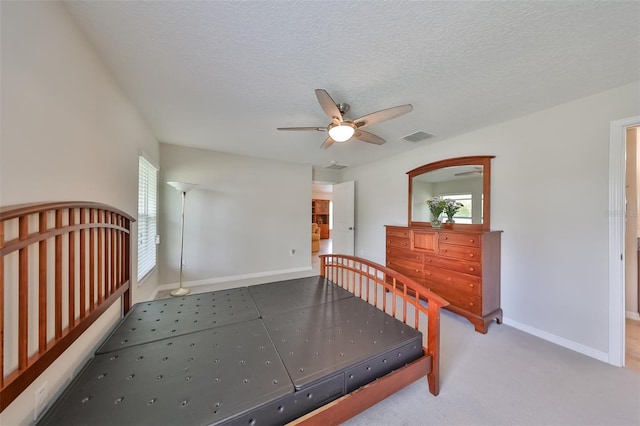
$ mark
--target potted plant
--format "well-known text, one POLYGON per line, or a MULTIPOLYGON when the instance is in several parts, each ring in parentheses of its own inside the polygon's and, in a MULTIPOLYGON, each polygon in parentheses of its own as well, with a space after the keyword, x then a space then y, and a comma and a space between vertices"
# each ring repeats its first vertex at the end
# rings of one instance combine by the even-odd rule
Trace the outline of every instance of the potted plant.
POLYGON ((457 212, 463 207, 463 204, 454 200, 450 199, 445 199, 445 204, 444 211, 447 217, 447 223, 455 223, 454 217, 457 212))
POLYGON ((431 224, 432 228, 440 228, 442 224, 440 217, 446 207, 446 201, 440 197, 433 197, 426 201, 431 213, 432 218, 431 219, 431 224))

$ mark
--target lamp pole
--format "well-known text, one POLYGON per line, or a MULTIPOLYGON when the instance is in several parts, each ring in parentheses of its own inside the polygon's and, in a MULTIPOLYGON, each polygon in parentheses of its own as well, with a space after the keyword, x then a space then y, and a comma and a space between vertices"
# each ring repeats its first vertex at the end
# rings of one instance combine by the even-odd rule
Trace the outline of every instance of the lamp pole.
POLYGON ((178 297, 188 295, 192 290, 183 287, 183 275, 184 253, 184 234, 185 212, 186 193, 195 187, 195 184, 180 182, 166 182, 181 192, 181 216, 180 249, 179 283, 179 287, 171 291, 171 296, 178 297))

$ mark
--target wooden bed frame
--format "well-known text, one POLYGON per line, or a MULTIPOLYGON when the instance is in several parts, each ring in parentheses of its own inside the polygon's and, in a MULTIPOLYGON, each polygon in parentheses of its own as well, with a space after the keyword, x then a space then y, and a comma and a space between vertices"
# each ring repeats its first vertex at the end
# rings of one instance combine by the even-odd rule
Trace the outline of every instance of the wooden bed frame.
POLYGON ((52 202, 4 207, 0 208, 0 409, 1 412, 48 367, 92 324, 115 302, 121 301, 123 316, 130 307, 130 278, 131 274, 130 229, 133 218, 125 213, 107 205, 89 202, 52 202), (5 303, 16 308, 11 310, 9 320, 5 321, 5 303))
POLYGON ((427 290, 411 279, 395 271, 368 260, 352 256, 336 254, 320 255, 321 263, 320 271, 321 275, 382 310, 421 331, 426 324, 427 346, 423 348, 423 356, 412 363, 356 390, 290 423, 292 425, 337 425, 360 413, 422 377, 427 376, 429 391, 436 397, 439 393, 439 361, 440 309, 449 304, 446 300, 427 290))
MULTIPOLYGON (((103 313, 115 302, 120 301, 123 317, 130 308, 131 246, 130 231, 133 218, 125 213, 103 204, 87 202, 54 202, 0 208, 0 346, 0 411, 2 411, 72 344, 103 313), (6 322, 4 307, 7 303, 15 306, 6 322)), ((440 309, 449 303, 398 272, 364 259, 343 255, 321 255, 321 275, 382 310, 426 334, 428 341, 421 358, 292 422, 297 425, 324 425, 341 423, 426 375, 430 393, 439 394, 439 326, 440 309)))

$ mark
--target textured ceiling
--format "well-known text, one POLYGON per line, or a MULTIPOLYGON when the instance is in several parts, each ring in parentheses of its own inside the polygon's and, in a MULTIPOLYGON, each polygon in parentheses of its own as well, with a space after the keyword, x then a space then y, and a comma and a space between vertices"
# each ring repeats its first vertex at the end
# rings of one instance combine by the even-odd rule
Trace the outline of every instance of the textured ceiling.
POLYGON ((385 157, 640 79, 640 1, 300 1, 215 1, 68 1, 66 6, 161 142, 321 166, 334 162, 353 166, 385 157), (336 102, 349 102, 351 119, 399 104, 412 103, 413 113, 366 128, 388 141, 382 147, 352 140, 320 151, 325 132, 280 132, 275 127, 326 126, 329 121, 315 98, 315 88, 325 88, 336 102), (419 130, 436 136, 416 144, 400 139, 419 130))

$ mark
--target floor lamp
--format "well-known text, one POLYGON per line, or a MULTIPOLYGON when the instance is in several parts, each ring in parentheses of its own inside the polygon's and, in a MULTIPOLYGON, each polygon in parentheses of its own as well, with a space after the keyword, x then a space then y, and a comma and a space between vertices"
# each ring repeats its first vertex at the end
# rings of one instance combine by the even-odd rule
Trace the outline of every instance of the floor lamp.
POLYGON ((184 242, 184 221, 185 205, 186 193, 198 185, 195 184, 171 181, 173 182, 166 182, 176 189, 181 192, 182 205, 181 212, 180 256, 179 281, 179 287, 170 292, 171 296, 178 297, 188 295, 191 290, 183 287, 183 276, 184 242))

